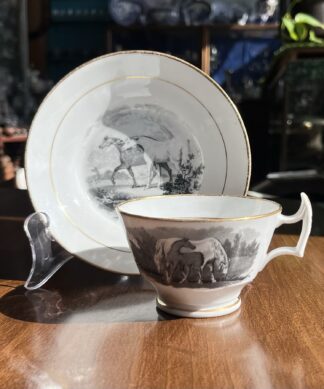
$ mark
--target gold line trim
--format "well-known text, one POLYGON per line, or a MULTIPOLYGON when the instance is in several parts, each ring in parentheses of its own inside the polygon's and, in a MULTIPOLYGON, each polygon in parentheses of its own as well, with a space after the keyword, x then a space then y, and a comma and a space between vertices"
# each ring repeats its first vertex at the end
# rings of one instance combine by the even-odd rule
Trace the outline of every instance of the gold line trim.
POLYGON ((220 196, 214 195, 192 194, 179 194, 176 195, 149 196, 125 201, 117 205, 116 208, 120 213, 121 215, 125 215, 129 217, 144 219, 149 220, 170 221, 175 222, 224 222, 239 221, 254 220, 272 216, 282 212, 282 208, 280 204, 270 200, 251 197, 244 197, 224 195, 220 196), (147 200, 159 198, 167 199, 167 197, 183 197, 181 196, 202 197, 232 198, 248 200, 262 201, 265 202, 272 203, 278 206, 278 209, 274 211, 268 213, 251 216, 247 216, 232 218, 234 217, 224 218, 205 218, 185 217, 187 218, 153 217, 133 214, 125 211, 121 210, 121 207, 126 204, 134 202, 144 202, 147 200))
POLYGON ((172 307, 169 306, 160 299, 158 298, 156 298, 157 304, 169 309, 170 310, 174 310, 189 312, 193 312, 191 313, 198 312, 206 313, 209 312, 217 312, 221 311, 226 310, 235 306, 240 303, 240 298, 238 298, 233 302, 231 303, 220 307, 208 309, 201 309, 193 311, 193 310, 186 309, 182 308, 172 307))

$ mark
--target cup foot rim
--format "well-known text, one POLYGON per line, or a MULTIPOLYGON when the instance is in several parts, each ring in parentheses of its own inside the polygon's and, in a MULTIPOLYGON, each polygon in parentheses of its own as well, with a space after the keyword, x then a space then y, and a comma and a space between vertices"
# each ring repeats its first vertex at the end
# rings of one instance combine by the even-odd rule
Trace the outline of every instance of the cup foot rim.
POLYGON ((156 303, 158 308, 163 311, 169 314, 182 317, 195 318, 200 318, 217 317, 226 315, 232 313, 240 308, 241 304, 241 298, 239 297, 223 305, 220 305, 213 307, 197 310, 193 310, 193 311, 170 306, 165 303, 159 298, 156 299, 156 303))

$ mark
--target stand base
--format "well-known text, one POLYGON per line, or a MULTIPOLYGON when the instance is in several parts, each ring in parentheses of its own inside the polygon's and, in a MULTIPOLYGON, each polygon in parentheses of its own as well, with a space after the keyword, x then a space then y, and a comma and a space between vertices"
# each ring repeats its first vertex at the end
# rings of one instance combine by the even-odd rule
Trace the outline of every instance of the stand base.
POLYGON ((214 307, 211 308, 194 311, 182 310, 178 308, 174 308, 166 305, 162 300, 158 299, 156 300, 157 306, 159 309, 169 314, 170 314, 182 317, 197 318, 203 318, 223 316, 231 313, 239 309, 241 305, 241 300, 242 299, 238 298, 226 304, 226 305, 214 307))
POLYGON ((41 212, 37 212, 30 215, 25 221, 24 228, 30 243, 32 254, 32 267, 28 278, 24 286, 26 289, 31 290, 37 289, 46 283, 65 263, 73 257, 73 256, 61 247, 52 237, 50 231, 50 221, 47 215, 41 212))

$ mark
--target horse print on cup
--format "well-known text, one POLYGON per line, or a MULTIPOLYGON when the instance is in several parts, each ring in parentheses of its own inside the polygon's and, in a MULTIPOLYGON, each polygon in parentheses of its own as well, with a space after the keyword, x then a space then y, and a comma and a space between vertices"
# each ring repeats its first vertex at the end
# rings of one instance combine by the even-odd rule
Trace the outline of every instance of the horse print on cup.
POLYGON ((166 283, 170 283, 173 280, 182 283, 187 280, 190 282, 213 282, 225 280, 228 271, 229 263, 228 257, 221 243, 215 238, 211 237, 206 239, 198 240, 190 240, 186 238, 175 238, 161 239, 156 242, 154 261, 157 269, 166 283))
POLYGON ((86 173, 86 185, 88 192, 99 206, 109 212, 112 217, 117 218, 114 208, 119 202, 133 198, 146 196, 179 193, 194 193, 200 190, 204 168, 200 147, 197 142, 191 135, 193 131, 174 113, 154 104, 135 104, 131 106, 120 106, 106 111, 89 130, 88 135, 92 140, 87 142, 90 146, 87 152, 85 168, 86 173))
POLYGON ((234 234, 230 228, 212 228, 207 234, 205 230, 176 230, 159 228, 146 231, 142 228, 133 228, 128 233, 128 238, 138 266, 146 274, 161 283, 178 287, 200 287, 213 288, 239 281, 247 277, 251 270, 253 261, 257 254, 259 246, 257 232, 250 229, 246 229, 234 234))

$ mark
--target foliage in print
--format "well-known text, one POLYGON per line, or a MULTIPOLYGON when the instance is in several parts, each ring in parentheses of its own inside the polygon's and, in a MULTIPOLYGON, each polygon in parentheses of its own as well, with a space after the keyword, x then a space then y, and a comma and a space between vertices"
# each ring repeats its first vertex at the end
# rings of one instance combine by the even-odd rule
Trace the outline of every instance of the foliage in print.
POLYGON ((201 163, 197 165, 195 163, 195 155, 192 153, 188 153, 187 157, 184 161, 183 151, 181 147, 179 154, 178 163, 178 170, 176 174, 173 182, 167 182, 163 184, 162 189, 164 190, 164 194, 188 194, 193 193, 199 190, 200 186, 200 179, 203 173, 204 165, 201 163))

